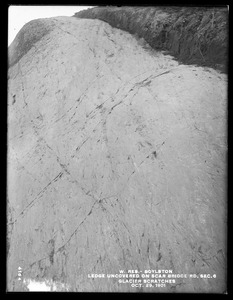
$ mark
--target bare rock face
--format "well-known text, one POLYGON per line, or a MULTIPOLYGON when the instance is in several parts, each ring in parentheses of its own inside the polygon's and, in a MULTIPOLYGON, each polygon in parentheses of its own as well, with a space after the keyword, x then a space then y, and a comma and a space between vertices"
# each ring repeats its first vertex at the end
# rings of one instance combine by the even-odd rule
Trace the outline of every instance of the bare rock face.
POLYGON ((27 47, 18 35, 17 43, 13 43, 9 51, 8 142, 8 291, 25 290, 25 280, 50 281, 62 284, 70 291, 149 292, 225 292, 226 252, 226 119, 227 77, 211 69, 181 65, 171 57, 156 52, 148 54, 131 35, 98 20, 87 20, 68 17, 40 20, 40 31, 34 22, 29 23, 30 38, 27 47), (187 274, 187 278, 179 278, 163 286, 141 284, 135 287, 130 283, 120 283, 118 278, 107 278, 107 274, 119 274, 122 269, 126 275, 132 269, 144 275, 145 270, 171 270, 173 274, 187 274), (91 274, 104 274, 105 278, 93 278, 91 274), (210 274, 213 278, 201 278, 201 274, 210 274), (18 267, 22 269, 22 276, 19 281, 18 267), (198 278, 190 278, 189 274, 197 274, 198 278))

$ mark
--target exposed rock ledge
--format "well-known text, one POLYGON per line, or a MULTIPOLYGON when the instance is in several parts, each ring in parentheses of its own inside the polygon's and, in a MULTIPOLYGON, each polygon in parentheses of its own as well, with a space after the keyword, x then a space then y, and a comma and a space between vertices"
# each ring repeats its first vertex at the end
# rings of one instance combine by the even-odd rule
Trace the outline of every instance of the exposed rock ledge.
POLYGON ((158 52, 149 55, 130 34, 114 28, 103 21, 61 17, 30 22, 18 35, 10 50, 8 109, 8 291, 20 291, 26 289, 25 283, 29 280, 51 282, 60 286, 60 290, 120 292, 124 291, 161 292, 225 292, 226 252, 225 246, 226 212, 226 118, 227 76, 212 69, 181 65, 171 57, 158 52), (142 286, 137 288, 121 283, 116 279, 88 278, 88 274, 115 274, 122 270, 143 270, 156 270, 161 269, 172 270, 174 274, 216 274, 217 279, 179 279, 163 288, 142 286), (19 270, 23 272, 19 281, 19 270))

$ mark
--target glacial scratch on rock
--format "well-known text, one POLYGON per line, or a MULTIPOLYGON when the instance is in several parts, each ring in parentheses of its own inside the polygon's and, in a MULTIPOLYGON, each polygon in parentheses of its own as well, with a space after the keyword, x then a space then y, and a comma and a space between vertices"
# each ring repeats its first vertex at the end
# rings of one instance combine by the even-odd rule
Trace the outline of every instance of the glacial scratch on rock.
POLYGON ((142 287, 139 291, 174 292, 223 292, 225 288, 226 256, 225 242, 226 216, 226 155, 227 151, 226 120, 227 77, 212 69, 181 65, 171 57, 158 52, 153 56, 149 55, 131 35, 98 20, 88 20, 69 17, 59 17, 27 23, 9 49, 8 112, 8 233, 7 245, 8 257, 8 291, 23 291, 23 281, 18 281, 17 268, 22 268, 24 280, 58 282, 63 290, 74 291, 132 292, 138 290, 127 284, 120 284, 117 279, 88 279, 87 274, 118 274, 120 270, 144 270, 159 269, 172 270, 174 274, 216 274, 217 279, 178 279, 164 288, 154 287, 148 288, 142 287))

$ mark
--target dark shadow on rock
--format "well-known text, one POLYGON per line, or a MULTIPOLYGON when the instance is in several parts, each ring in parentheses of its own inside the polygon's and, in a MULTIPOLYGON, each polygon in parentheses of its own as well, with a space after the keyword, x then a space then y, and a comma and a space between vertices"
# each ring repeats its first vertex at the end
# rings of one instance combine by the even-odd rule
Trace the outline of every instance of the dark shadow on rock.
POLYGON ((35 44, 36 43, 53 29, 53 25, 52 27, 51 24, 47 24, 47 22, 43 19, 39 19, 31 21, 23 26, 23 27, 16 36, 14 40, 10 46, 9 45, 8 54, 8 67, 11 67, 19 61, 35 44))

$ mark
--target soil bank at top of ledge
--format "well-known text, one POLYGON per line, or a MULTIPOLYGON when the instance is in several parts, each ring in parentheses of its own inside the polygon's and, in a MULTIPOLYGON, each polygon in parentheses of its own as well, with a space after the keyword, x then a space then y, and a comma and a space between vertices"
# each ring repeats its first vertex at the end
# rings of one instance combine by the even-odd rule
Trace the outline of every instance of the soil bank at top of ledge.
POLYGON ((74 17, 92 19, 99 19, 108 23, 112 26, 126 31, 139 37, 144 39, 153 49, 167 51, 181 62, 187 64, 195 64, 201 66, 205 66, 214 68, 226 73, 228 61, 228 12, 227 7, 179 7, 167 6, 145 7, 97 7, 75 13, 74 17))

